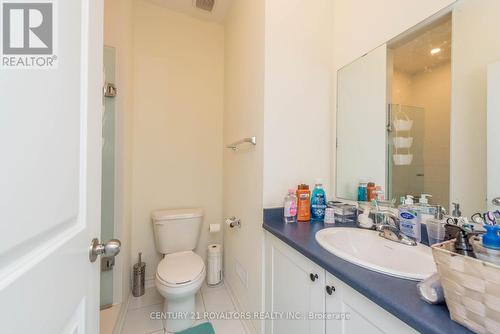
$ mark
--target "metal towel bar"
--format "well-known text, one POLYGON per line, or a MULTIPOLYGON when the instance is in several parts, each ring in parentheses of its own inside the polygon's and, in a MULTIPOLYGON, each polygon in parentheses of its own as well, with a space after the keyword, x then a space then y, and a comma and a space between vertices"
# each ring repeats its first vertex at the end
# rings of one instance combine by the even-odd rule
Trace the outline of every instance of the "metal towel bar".
POLYGON ((238 146, 241 144, 245 143, 249 143, 255 146, 256 144, 256 137, 254 136, 252 137, 244 138, 235 142, 231 144, 226 146, 226 148, 229 148, 233 150, 234 151, 238 150, 238 146))

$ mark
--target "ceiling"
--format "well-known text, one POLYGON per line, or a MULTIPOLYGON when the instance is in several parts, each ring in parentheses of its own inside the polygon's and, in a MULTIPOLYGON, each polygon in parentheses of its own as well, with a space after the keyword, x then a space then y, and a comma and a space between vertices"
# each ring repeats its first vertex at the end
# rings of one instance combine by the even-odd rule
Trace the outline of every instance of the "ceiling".
POLYGON ((420 72, 430 71, 434 67, 438 66, 451 60, 451 37, 452 35, 451 16, 445 18, 441 21, 434 25, 429 26, 412 34, 403 40, 394 45, 388 47, 393 50, 393 55, 394 69, 406 72, 410 74, 414 74, 420 72), (429 52, 435 48, 440 48, 441 52, 433 55, 429 52))
POLYGON ((217 22, 222 23, 231 5, 234 0, 215 0, 215 4, 214 9, 210 12, 196 8, 195 3, 196 0, 147 0, 157 4, 199 19, 217 22))

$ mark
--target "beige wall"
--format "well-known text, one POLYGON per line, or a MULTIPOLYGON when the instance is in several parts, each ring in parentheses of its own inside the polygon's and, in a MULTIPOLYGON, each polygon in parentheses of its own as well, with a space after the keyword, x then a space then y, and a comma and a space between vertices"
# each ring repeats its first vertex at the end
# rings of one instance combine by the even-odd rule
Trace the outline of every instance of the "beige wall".
POLYGON ((117 121, 116 162, 117 169, 115 174, 117 191, 115 198, 116 202, 115 209, 115 236, 122 241, 121 254, 116 258, 115 275, 121 275, 120 279, 114 279, 114 303, 120 303, 126 301, 130 293, 131 243, 131 175, 132 125, 132 103, 133 99, 132 68, 132 0, 105 0, 104 33, 104 45, 116 48, 116 82, 118 93, 116 100, 117 121))
POLYGON ((397 70, 392 71, 391 83, 392 81, 391 88, 391 103, 393 104, 412 105, 413 102, 411 97, 412 79, 412 75, 408 73, 397 70))
POLYGON ((265 139, 264 156, 264 207, 281 207, 288 188, 296 188, 299 183, 306 183, 313 187, 316 178, 322 178, 329 198, 330 194, 331 149, 333 141, 330 135, 331 116, 330 99, 332 66, 331 61, 331 33, 332 15, 331 0, 316 0, 312 2, 304 0, 266 0, 265 19, 265 94, 264 135, 265 139))
POLYGON ((192 18, 146 1, 134 1, 133 15, 134 33, 134 93, 133 144, 132 247, 132 258, 136 258, 137 252, 143 251, 143 259, 147 264, 146 279, 153 279, 160 256, 155 249, 151 218, 151 212, 158 209, 200 207, 204 210, 204 223, 197 252, 205 257, 207 242, 221 241, 221 235, 208 235, 208 223, 222 223, 222 127, 224 83, 224 31, 222 25, 192 18))
MULTIPOLYGON (((419 138, 414 138, 414 147, 419 144, 423 145, 423 149, 419 150, 422 154, 421 158, 414 156, 414 162, 411 166, 405 167, 401 166, 395 167, 393 180, 395 193, 409 192, 418 195, 424 193, 433 195, 431 202, 449 207, 450 163, 450 123, 451 101, 451 63, 449 62, 433 68, 429 71, 424 71, 413 74, 409 74, 401 71, 394 71, 392 85, 392 103, 423 108, 424 112, 423 129, 419 138), (425 174, 423 182, 415 175, 419 173, 425 174), (418 161, 423 161, 423 166, 414 165, 418 161), (406 184, 413 181, 418 184, 406 184)), ((415 155, 416 151, 411 151, 415 155)))
MULTIPOLYGON (((332 106, 336 106, 336 86, 337 78, 336 71, 365 54, 393 38, 420 22, 436 13, 447 6, 455 2, 455 0, 428 0, 412 1, 390 0, 369 1, 361 0, 333 0, 333 52, 334 70, 332 84, 332 106)), ((333 123, 332 138, 335 138, 335 117, 333 123)), ((332 167, 332 179, 335 183, 335 169, 332 167)), ((332 148, 334 160, 335 163, 335 148, 332 148)))
MULTIPOLYGON (((242 309, 246 311, 262 311, 262 253, 263 163, 264 89, 264 0, 237 0, 233 5, 228 14, 225 25, 225 99, 224 122, 224 143, 229 143, 244 137, 256 135, 258 144, 254 147, 245 146, 238 153, 225 149, 224 154, 224 217, 236 216, 242 219, 241 229, 231 230, 226 225, 224 233, 224 268, 226 284, 230 287, 242 309), (236 265, 240 265, 247 275, 246 283, 240 279, 236 272, 236 265)), ((254 321, 253 326, 260 333, 260 322, 254 321)))
POLYGON ((434 195, 430 202, 443 205, 445 207, 449 207, 450 167, 450 124, 451 102, 451 64, 447 63, 440 66, 433 68, 431 72, 422 72, 418 73, 413 76, 412 94, 413 104, 424 108, 425 114, 424 157, 424 192, 434 195))
MULTIPOLYGON (((224 155, 224 216, 236 216, 242 219, 242 230, 225 230, 225 279, 244 310, 259 311, 263 308, 262 287, 262 207, 281 207, 286 190, 302 182, 313 184, 315 178, 322 178, 328 191, 330 180, 331 159, 330 155, 332 142, 330 135, 331 115, 330 97, 331 83, 331 0, 315 1, 313 7, 310 1, 301 0, 287 1, 242 0, 235 1, 225 23, 226 44, 224 136, 224 142, 228 143, 246 136, 256 135, 258 140, 257 146, 243 149, 239 152, 226 151, 224 155), (242 281, 235 271, 238 265, 246 272, 247 282, 242 281)), ((262 331, 262 323, 254 321, 253 326, 258 332, 262 331)))
MULTIPOLYGON (((391 180, 392 184, 391 197, 397 199, 408 194, 416 196, 427 192, 424 189, 424 179, 416 175, 424 174, 424 151, 425 122, 427 115, 421 105, 415 102, 413 98, 413 75, 399 70, 393 70, 391 77, 391 103, 394 104, 393 117, 401 118, 400 112, 405 114, 414 121, 412 128, 411 134, 413 141, 410 153, 414 155, 411 165, 403 165, 397 166, 393 165, 392 157, 388 156, 391 161, 391 180)), ((392 154, 396 153, 394 146, 391 146, 392 154)), ((400 135, 393 132, 392 137, 400 135)), ((403 149, 400 153, 406 153, 407 151, 403 149)))

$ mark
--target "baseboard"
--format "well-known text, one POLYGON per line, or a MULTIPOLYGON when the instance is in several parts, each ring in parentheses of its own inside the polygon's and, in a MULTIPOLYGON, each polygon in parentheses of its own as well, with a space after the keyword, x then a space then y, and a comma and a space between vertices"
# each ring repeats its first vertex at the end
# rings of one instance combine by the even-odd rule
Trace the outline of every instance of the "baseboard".
POLYGON ((129 304, 131 299, 131 293, 129 293, 126 298, 126 299, 121 305, 119 314, 113 330, 113 334, 121 334, 124 325, 125 319, 128 309, 129 304))
MULTIPOLYGON (((238 312, 245 312, 245 311, 236 296, 233 289, 229 283, 227 279, 224 279, 224 284, 226 287, 229 295, 238 312)), ((247 319, 241 319, 244 328, 246 333, 249 334, 256 334, 257 332, 251 320, 247 319)))

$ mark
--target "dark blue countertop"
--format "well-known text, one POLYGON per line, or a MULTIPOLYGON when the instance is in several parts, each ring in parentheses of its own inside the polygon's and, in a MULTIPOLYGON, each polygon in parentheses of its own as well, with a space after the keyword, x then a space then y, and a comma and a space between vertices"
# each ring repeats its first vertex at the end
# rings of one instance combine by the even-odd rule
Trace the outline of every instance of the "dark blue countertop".
POLYGON ((416 282, 392 277, 363 268, 342 259, 330 253, 322 248, 315 239, 315 233, 325 227, 323 223, 304 223, 284 224, 282 216, 282 208, 264 210, 263 228, 350 286, 401 320, 421 333, 432 334, 471 333, 468 329, 450 319, 449 312, 445 305, 430 305, 420 299, 417 292, 416 282))

